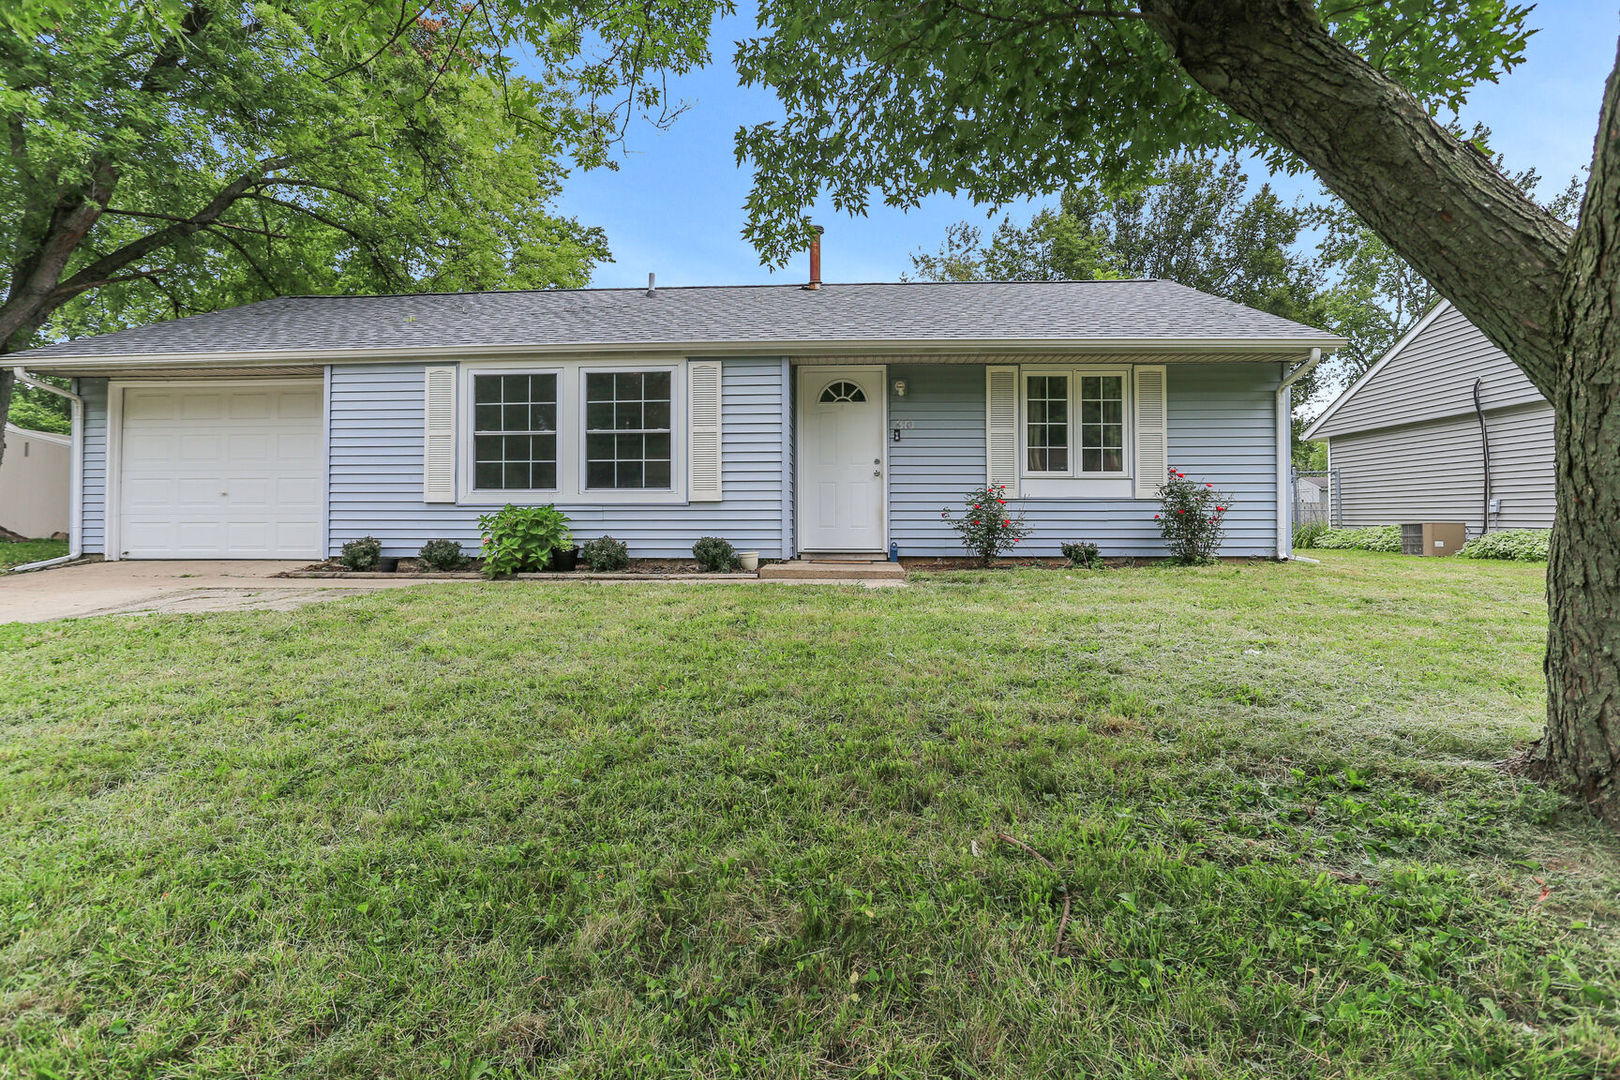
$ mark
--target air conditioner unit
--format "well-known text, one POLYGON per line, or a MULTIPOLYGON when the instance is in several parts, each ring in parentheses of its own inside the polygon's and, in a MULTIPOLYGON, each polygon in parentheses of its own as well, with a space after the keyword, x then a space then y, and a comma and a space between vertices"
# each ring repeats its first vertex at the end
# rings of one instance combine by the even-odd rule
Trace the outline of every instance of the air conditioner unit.
POLYGON ((1441 523, 1432 522, 1401 524, 1402 554, 1418 556, 1443 556, 1455 554, 1463 545, 1466 539, 1466 526, 1462 523, 1441 523))

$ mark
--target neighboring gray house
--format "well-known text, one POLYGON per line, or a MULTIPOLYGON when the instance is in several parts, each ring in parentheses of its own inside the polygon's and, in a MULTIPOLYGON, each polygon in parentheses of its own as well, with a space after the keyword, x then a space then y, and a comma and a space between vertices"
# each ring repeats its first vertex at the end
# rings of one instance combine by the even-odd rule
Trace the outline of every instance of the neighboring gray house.
POLYGON ((1551 527, 1554 511, 1554 418, 1551 407, 1518 367, 1450 304, 1442 301, 1429 311, 1365 375, 1339 396, 1305 432, 1304 438, 1328 440, 1330 472, 1338 473, 1337 525, 1351 526, 1438 521, 1465 522, 1470 536, 1497 529, 1551 527))
POLYGON ((1343 339, 1165 281, 945 283, 582 290, 358 297, 289 297, 43 348, 7 358, 29 371, 73 377, 83 416, 76 433, 75 549, 111 558, 313 558, 336 553, 346 541, 371 533, 390 555, 413 555, 425 540, 447 536, 476 551, 479 516, 508 503, 557 503, 582 539, 612 533, 638 557, 685 557, 698 537, 717 534, 768 559, 831 551, 951 557, 962 550, 940 513, 985 479, 1003 484, 1035 532, 1022 551, 1051 556, 1063 540, 1095 540, 1106 555, 1159 556, 1155 492, 1170 464, 1232 495, 1225 555, 1287 556, 1287 386, 1343 339))

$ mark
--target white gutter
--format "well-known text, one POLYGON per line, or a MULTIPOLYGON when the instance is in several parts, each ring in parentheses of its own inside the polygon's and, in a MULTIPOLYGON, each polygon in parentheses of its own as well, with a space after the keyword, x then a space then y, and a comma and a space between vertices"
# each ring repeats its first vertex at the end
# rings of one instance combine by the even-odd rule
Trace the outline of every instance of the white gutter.
POLYGON ((1276 556, 1280 561, 1292 558, 1291 533, 1291 505, 1293 477, 1291 462, 1291 387, 1319 364, 1323 358, 1322 348, 1312 348, 1309 359, 1298 365, 1284 376, 1276 392, 1277 512, 1276 526, 1277 548, 1276 556))
POLYGON ((50 567, 82 557, 83 468, 84 452, 84 401, 80 395, 35 378, 22 367, 15 367, 14 372, 16 383, 69 399, 70 405, 70 507, 69 554, 60 557, 12 567, 9 572, 18 573, 50 567))

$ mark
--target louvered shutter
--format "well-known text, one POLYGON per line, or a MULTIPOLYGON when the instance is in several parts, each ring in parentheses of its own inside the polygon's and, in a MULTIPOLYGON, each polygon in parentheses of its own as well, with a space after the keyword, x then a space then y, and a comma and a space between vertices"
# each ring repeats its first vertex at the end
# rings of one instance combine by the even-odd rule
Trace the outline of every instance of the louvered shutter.
POLYGON ((1006 496, 1016 498, 1020 496, 1018 463, 1019 369, 1015 366, 991 366, 986 368, 987 386, 986 441, 988 484, 1004 485, 1006 496))
POLYGON ((687 369, 689 402, 688 413, 689 462, 688 469, 689 501, 718 501, 722 499, 721 363, 717 361, 690 362, 687 369))
POLYGON ((456 497, 455 469, 456 415, 456 369, 452 367, 428 367, 425 372, 424 502, 445 503, 454 502, 456 497))
POLYGON ((1141 499, 1155 498, 1168 473, 1167 424, 1167 379, 1165 366, 1137 366, 1135 372, 1135 496, 1141 499))

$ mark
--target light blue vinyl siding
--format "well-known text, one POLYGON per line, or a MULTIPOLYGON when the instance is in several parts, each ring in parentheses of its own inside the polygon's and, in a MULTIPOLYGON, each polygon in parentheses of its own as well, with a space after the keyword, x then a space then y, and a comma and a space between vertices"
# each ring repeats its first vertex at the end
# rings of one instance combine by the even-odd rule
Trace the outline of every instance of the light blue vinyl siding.
POLYGON ((100 553, 104 552, 107 468, 108 383, 106 379, 81 379, 77 390, 84 401, 82 520, 83 552, 100 553))
MULTIPOLYGON (((1232 498, 1223 556, 1266 556, 1275 554, 1276 500, 1275 461, 1275 389, 1281 376, 1277 364, 1183 364, 1168 367, 1168 440, 1171 464, 1193 478, 1213 483, 1232 498)), ((896 365, 889 368, 891 421, 910 420, 914 426, 901 430, 901 441, 890 445, 890 534, 904 556, 962 556, 959 539, 940 517, 942 508, 959 508, 964 492, 986 480, 984 367, 975 365, 896 365), (895 378, 908 381, 906 398, 891 394, 895 378)), ((1033 533, 1018 550, 1036 556, 1057 555, 1060 543, 1076 539, 1096 542, 1108 556, 1162 556, 1165 550, 1153 518, 1157 503, 1148 499, 1028 499, 1018 502, 1033 533)))
MULTIPOLYGON (((478 517, 502 504, 427 504, 423 500, 424 366, 414 365, 333 365, 330 373, 329 553, 336 554, 346 541, 370 534, 381 541, 386 556, 412 556, 429 539, 450 538, 471 552, 479 547, 478 517)), ((756 550, 765 558, 783 557, 786 431, 783 398, 787 367, 781 358, 725 359, 722 377, 722 502, 596 506, 566 502, 558 504, 572 519, 575 536, 582 541, 609 533, 624 541, 636 558, 689 558, 693 543, 704 534, 722 536, 741 550, 756 550)))

